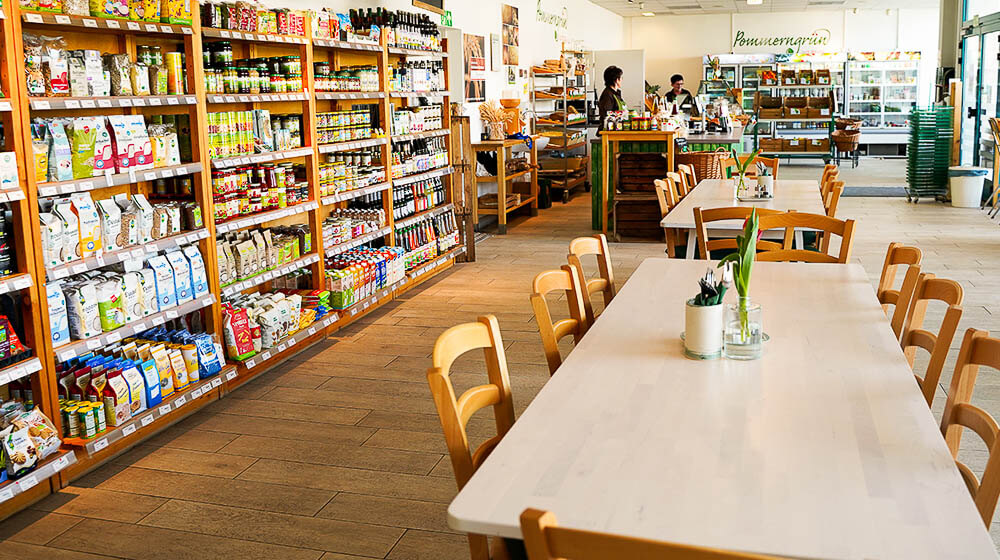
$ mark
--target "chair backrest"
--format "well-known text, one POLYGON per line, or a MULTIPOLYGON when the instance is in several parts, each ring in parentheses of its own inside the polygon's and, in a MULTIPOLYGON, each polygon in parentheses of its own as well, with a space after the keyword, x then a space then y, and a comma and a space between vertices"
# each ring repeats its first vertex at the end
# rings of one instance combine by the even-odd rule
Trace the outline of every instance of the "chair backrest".
MULTIPOLYGON (((894 301, 895 305, 890 321, 891 327, 898 341, 901 339, 906 317, 909 311, 909 306, 916 289, 921 272, 921 265, 910 265, 907 270, 897 297, 894 301)), ((883 305, 884 311, 887 307, 883 305)))
POLYGON ((820 185, 823 185, 827 180, 829 175, 840 172, 838 168, 835 164, 826 164, 823 170, 820 181, 820 185))
POLYGON ((900 340, 901 346, 911 367, 913 367, 916 349, 921 348, 930 353, 930 358, 923 378, 915 374, 918 384, 921 388, 928 406, 932 405, 935 392, 954 336, 962 315, 963 287, 951 279, 937 278, 932 274, 925 273, 920 275, 909 305, 909 309, 900 340), (937 334, 923 328, 923 323, 929 301, 941 301, 948 305, 939 330, 937 334))
POLYGON ((844 183, 840 181, 834 181, 828 193, 824 198, 824 204, 826 211, 826 215, 830 217, 835 217, 841 196, 844 189, 844 183))
POLYGON ((602 292, 605 307, 610 304, 616 294, 615 282, 609 249, 606 236, 602 233, 592 236, 575 238, 569 243, 568 263, 577 270, 583 287, 585 315, 588 326, 593 323, 595 317, 590 295, 598 292, 602 292), (595 255, 597 260, 599 277, 588 281, 580 258, 587 255, 595 255))
POLYGON ((688 183, 692 189, 697 185, 697 178, 696 174, 695 169, 692 165, 684 164, 677 164, 678 173, 687 177, 688 183))
POLYGON ((777 557, 759 555, 637 538, 598 532, 560 527, 554 513, 530 508, 523 511, 520 517, 521 531, 528 560, 608 560, 631 559, 712 560, 771 560, 777 557))
MULTIPOLYGON (((721 221, 747 220, 754 208, 750 207, 725 207, 704 209, 697 207, 693 209, 694 214, 699 254, 699 258, 706 260, 710 259, 711 251, 733 249, 737 249, 737 242, 734 236, 717 239, 709 239, 708 224, 721 221)), ((783 249, 783 244, 759 238, 757 245, 758 251, 769 251, 783 249)), ((763 216, 783 213, 778 210, 757 208, 757 216, 763 216)))
POLYGON ((839 178, 839 170, 834 170, 829 174, 825 175, 823 180, 821 181, 820 186, 821 199, 823 200, 825 205, 829 196, 834 183, 838 182, 839 178))
POLYGON ((676 205, 677 201, 673 190, 666 180, 656 179, 654 182, 654 190, 656 193, 660 211, 661 219, 667 215, 672 208, 676 205))
POLYGON ((687 179, 685 175, 674 172, 667 172, 666 177, 668 180, 672 180, 679 195, 679 199, 684 197, 689 193, 692 186, 687 183, 687 179))
POLYGON ((558 270, 551 270, 540 273, 534 278, 532 286, 533 291, 530 298, 536 321, 541 336, 543 348, 551 374, 555 373, 562 361, 558 346, 559 341, 566 336, 573 335, 574 343, 578 343, 589 327, 584 308, 585 295, 582 288, 582 280, 577 269, 569 265, 564 265, 558 270), (565 291, 569 309, 569 317, 553 322, 545 296, 554 291, 565 291))
POLYGON ((1000 442, 997 436, 1000 428, 994 418, 988 412, 970 403, 980 365, 1000 370, 1000 339, 990 337, 989 332, 970 328, 966 331, 957 360, 942 418, 941 429, 959 471, 967 486, 985 525, 989 530, 1000 491, 1000 442), (967 465, 958 460, 963 428, 968 428, 975 432, 984 442, 989 454, 984 471, 979 479, 967 465))
MULTIPOLYGON (((777 179, 778 173, 779 159, 758 156, 754 159, 754 163, 747 169, 747 176, 757 176, 756 164, 762 164, 770 169, 774 178, 777 179)), ((741 155, 738 159, 730 157, 722 161, 722 168, 727 177, 731 178, 735 176, 735 167, 740 163, 747 161, 751 155, 741 155)))
POLYGON ((848 263, 851 254, 855 224, 854 220, 841 220, 823 215, 790 211, 790 212, 761 216, 760 223, 760 230, 785 229, 782 249, 760 253, 756 260, 774 262, 784 262, 795 261, 817 263, 848 263), (804 228, 818 231, 821 236, 820 251, 812 251, 802 248, 792 249, 794 233, 797 228, 804 228), (841 237, 840 253, 835 256, 828 254, 830 239, 834 234, 841 237))
POLYGON ((477 322, 460 324, 450 328, 439 336, 434 346, 432 356, 432 366, 427 373, 427 377, 443 429, 458 488, 462 489, 478 467, 512 426, 514 421, 514 411, 504 347, 497 319, 492 315, 478 317, 477 322), (458 357, 470 351, 483 348, 488 379, 488 384, 472 387, 457 398, 450 378, 450 368, 458 357), (466 425, 473 414, 489 405, 493 408, 498 434, 472 451, 466 431, 466 425))
POLYGON ((903 245, 897 242, 891 242, 888 247, 877 290, 877 296, 883 308, 888 314, 889 305, 896 305, 901 292, 893 288, 897 267, 901 265, 920 265, 922 257, 921 250, 916 247, 903 245))

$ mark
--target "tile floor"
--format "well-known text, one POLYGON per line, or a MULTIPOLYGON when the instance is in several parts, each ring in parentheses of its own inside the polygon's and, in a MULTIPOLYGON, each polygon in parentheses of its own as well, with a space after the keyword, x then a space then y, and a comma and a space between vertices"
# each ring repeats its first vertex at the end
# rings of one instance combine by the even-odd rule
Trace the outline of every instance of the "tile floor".
MULTIPOLYGON (((489 238, 478 247, 478 262, 465 264, 318 345, 80 479, 61 492, 0 523, 0 558, 70 560, 118 558, 164 560, 229 557, 346 560, 369 558, 446 560, 468 558, 466 540, 446 527, 445 510, 456 489, 440 428, 424 377, 433 340, 446 328, 488 312, 497 315, 502 327, 518 414, 546 382, 548 374, 527 296, 531 278, 539 271, 563 264, 569 238, 590 234, 589 196, 579 196, 566 205, 558 204, 532 219, 515 219, 507 236, 489 238)), ((1000 282, 1000 230, 979 212, 929 203, 914 205, 897 198, 846 198, 841 202, 842 215, 860 220, 854 255, 876 283, 887 243, 898 239, 923 248, 925 269, 960 281, 966 290, 961 331, 972 326, 1000 331, 1000 282)), ((612 245, 617 282, 623 283, 644 258, 662 256, 662 244, 631 243, 612 245)), ((1000 418, 1000 375, 991 370, 980 375, 975 401, 1000 418)), ((482 358, 467 355, 456 364, 454 379, 460 390, 480 379, 482 358)), ((489 417, 474 418, 469 432, 481 438, 490 433, 489 417)), ((818 167, 788 167, 789 175, 818 176, 818 167)), ((969 447, 970 463, 982 467, 985 450, 969 447)), ((934 326, 942 311, 932 308, 927 324, 934 326)), ((954 352, 940 385, 947 389, 954 352)), ((936 399, 935 413, 939 415, 944 399, 943 389, 936 399)))

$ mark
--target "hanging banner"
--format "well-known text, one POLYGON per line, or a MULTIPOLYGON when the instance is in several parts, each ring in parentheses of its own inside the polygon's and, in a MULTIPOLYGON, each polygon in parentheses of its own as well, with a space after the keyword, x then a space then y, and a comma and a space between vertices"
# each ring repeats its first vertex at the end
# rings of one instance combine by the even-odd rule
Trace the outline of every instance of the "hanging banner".
POLYGON ((485 101, 486 73, 485 36, 475 35, 463 34, 465 73, 465 102, 480 102, 485 101))

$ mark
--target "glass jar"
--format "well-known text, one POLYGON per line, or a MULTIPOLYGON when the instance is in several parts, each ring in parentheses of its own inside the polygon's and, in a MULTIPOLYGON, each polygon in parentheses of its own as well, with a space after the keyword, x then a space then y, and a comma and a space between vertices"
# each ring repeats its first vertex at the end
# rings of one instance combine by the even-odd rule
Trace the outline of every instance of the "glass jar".
POLYGON ((724 326, 724 356, 730 359, 741 360, 751 360, 758 359, 762 356, 763 344, 766 339, 762 326, 762 310, 760 305, 751 301, 749 297, 739 297, 737 303, 726 304, 724 326))
POLYGON ((234 62, 232 46, 230 42, 223 41, 222 42, 214 43, 214 47, 212 51, 212 66, 221 67, 234 62))
POLYGON ((249 89, 248 93, 252 94, 256 94, 260 93, 260 77, 259 73, 257 69, 253 67, 248 68, 249 82, 249 89))
POLYGON ((329 62, 314 62, 314 73, 317 75, 329 75, 331 68, 329 62))
POLYGON ((230 63, 224 67, 222 72, 223 84, 223 93, 238 93, 238 75, 237 70, 234 64, 230 63))
POLYGON ((287 91, 292 92, 302 92, 302 78, 301 74, 293 74, 288 76, 288 80, 287 91))
POLYGON ((238 89, 236 93, 245 94, 250 93, 250 76, 249 69, 243 67, 237 68, 238 84, 238 89))

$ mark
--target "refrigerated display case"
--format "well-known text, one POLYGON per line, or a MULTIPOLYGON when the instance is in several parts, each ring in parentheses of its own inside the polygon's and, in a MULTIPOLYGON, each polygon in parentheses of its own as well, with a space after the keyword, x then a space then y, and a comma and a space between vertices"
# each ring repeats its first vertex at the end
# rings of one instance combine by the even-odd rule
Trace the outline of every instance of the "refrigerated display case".
POLYGON ((882 53, 862 52, 852 53, 847 65, 847 107, 845 115, 862 121, 862 129, 893 130, 905 131, 909 126, 909 112, 919 104, 918 92, 920 52, 902 52, 882 53))

